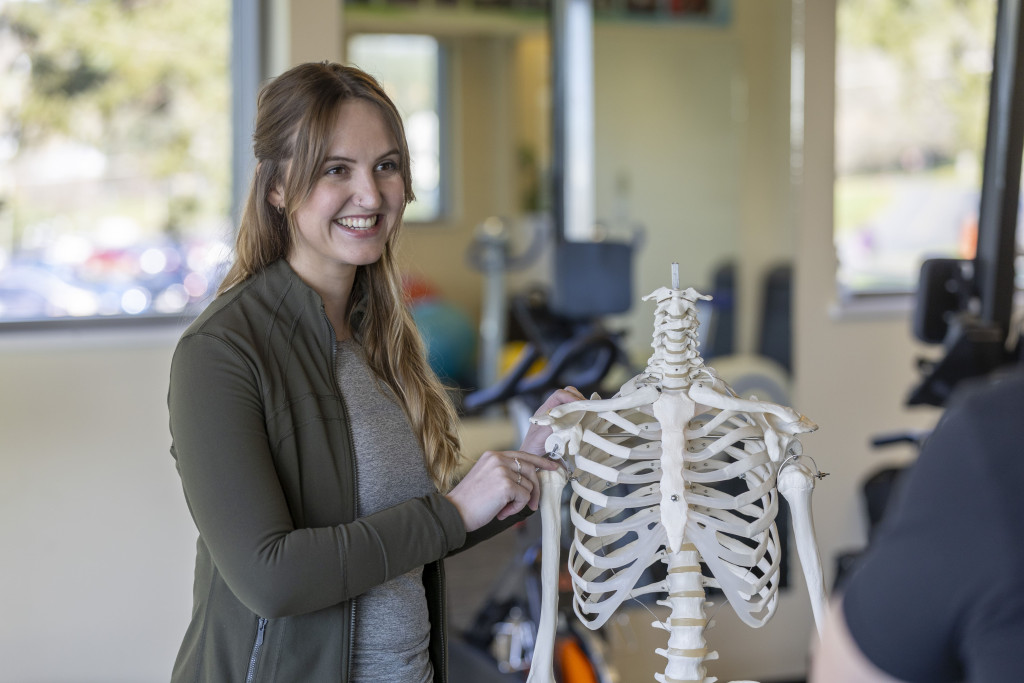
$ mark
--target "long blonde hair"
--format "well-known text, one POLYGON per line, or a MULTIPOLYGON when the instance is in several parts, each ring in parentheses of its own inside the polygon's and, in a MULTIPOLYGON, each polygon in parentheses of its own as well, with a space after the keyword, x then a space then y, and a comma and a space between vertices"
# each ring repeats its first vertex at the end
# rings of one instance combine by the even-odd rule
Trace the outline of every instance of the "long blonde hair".
MULTIPOLYGON (((222 293, 288 254, 292 244, 292 215, 311 193, 327 151, 341 104, 349 98, 361 98, 378 108, 400 150, 399 165, 406 203, 413 200, 409 152, 401 117, 392 101, 374 78, 357 68, 325 62, 298 65, 269 82, 259 93, 254 135, 254 151, 257 164, 239 226, 233 264, 217 292, 222 293), (281 188, 286 209, 279 213, 267 199, 273 188, 281 188)), ((358 267, 348 306, 349 327, 366 352, 368 362, 374 373, 394 391, 424 450, 427 468, 438 490, 447 491, 455 484, 460 447, 455 408, 427 361, 424 346, 406 302, 394 248, 401 228, 401 215, 377 263, 358 267)))

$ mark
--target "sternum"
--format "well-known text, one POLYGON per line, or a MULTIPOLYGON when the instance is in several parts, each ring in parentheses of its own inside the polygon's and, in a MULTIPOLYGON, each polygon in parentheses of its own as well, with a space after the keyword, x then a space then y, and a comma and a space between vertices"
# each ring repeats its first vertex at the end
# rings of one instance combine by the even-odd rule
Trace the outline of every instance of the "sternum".
POLYGON ((662 474, 660 484, 660 513, 670 551, 676 551, 682 547, 688 515, 688 503, 686 499, 685 460, 686 445, 685 427, 694 416, 696 405, 682 390, 663 389, 662 393, 652 406, 654 415, 661 427, 662 450, 661 461, 662 474))

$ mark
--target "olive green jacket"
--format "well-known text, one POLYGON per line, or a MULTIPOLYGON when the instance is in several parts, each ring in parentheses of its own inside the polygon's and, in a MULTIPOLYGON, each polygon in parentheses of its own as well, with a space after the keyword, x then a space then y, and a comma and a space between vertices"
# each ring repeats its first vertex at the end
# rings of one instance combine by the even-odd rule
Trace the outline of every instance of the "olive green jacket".
POLYGON ((172 683, 282 682, 337 683, 348 680, 354 623, 353 596, 422 565, 431 621, 430 651, 437 681, 447 680, 443 556, 489 536, 517 521, 511 518, 468 535, 455 507, 440 493, 419 497, 367 517, 357 518, 357 487, 348 414, 334 374, 335 338, 319 296, 281 259, 216 299, 184 333, 173 355, 168 399, 173 453, 191 515, 199 531, 192 617, 173 669, 172 683))

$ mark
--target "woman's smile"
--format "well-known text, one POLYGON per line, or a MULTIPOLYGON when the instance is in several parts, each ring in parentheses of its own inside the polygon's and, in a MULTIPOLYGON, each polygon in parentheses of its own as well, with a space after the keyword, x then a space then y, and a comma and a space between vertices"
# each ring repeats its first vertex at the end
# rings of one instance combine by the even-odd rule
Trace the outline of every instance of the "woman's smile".
POLYGON ((369 230, 377 225, 379 216, 376 214, 366 217, 359 217, 351 216, 339 218, 335 220, 335 224, 343 228, 358 230, 369 230))

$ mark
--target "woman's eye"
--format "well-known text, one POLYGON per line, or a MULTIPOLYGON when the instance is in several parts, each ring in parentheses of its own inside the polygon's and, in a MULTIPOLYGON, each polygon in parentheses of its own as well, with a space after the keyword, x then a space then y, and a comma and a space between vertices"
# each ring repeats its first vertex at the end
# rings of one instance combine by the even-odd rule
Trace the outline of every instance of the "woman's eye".
POLYGON ((329 175, 336 175, 344 173, 347 171, 347 168, 343 166, 332 166, 327 169, 326 174, 329 175))
POLYGON ((379 171, 388 172, 393 172, 398 170, 398 164, 394 161, 388 160, 380 163, 377 167, 379 171))

